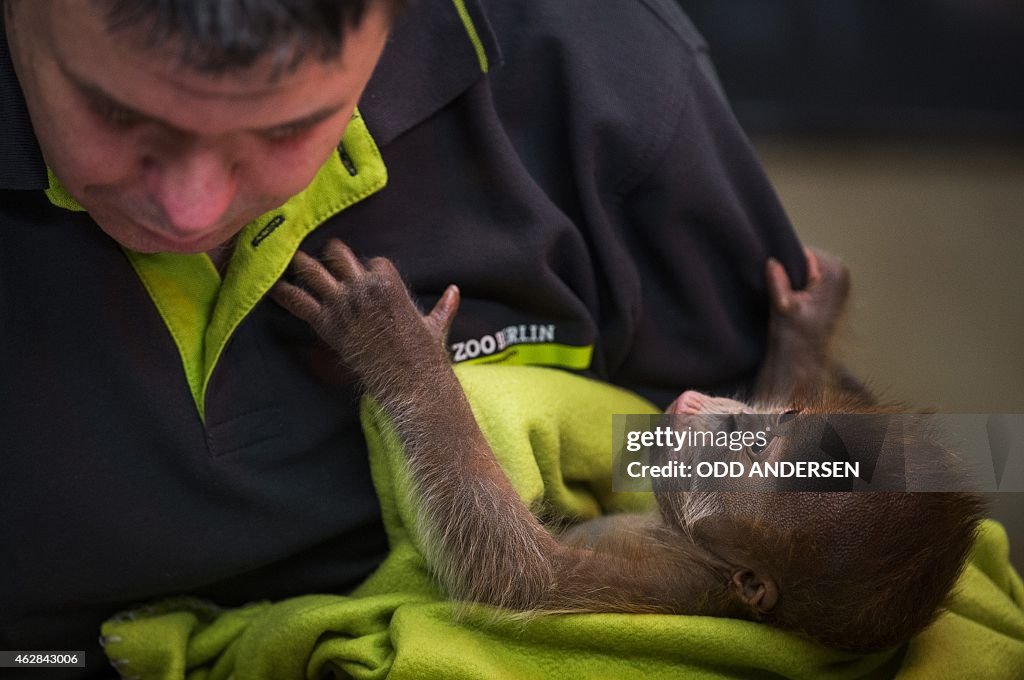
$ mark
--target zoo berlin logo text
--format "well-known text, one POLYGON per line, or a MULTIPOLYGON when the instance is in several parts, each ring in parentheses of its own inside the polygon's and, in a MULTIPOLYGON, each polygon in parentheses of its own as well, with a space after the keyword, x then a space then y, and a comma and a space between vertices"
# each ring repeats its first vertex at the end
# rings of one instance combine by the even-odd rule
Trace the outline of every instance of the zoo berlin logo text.
POLYGON ((519 324, 509 326, 494 333, 460 342, 454 342, 451 346, 453 357, 455 363, 493 354, 517 344, 532 344, 554 342, 556 328, 554 324, 519 324))

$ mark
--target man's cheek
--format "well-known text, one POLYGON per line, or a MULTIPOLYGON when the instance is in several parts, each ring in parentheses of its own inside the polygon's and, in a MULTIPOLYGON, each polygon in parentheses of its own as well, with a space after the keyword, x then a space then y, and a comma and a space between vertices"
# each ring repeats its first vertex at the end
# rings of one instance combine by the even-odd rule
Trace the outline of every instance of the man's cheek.
POLYGON ((141 173, 135 171, 139 167, 134 154, 123 151, 119 147, 104 146, 100 140, 93 139, 88 142, 71 148, 62 165, 53 169, 67 189, 73 194, 83 192, 91 187, 120 186, 141 183, 141 173))
POLYGON ((243 165, 239 184, 240 190, 253 196, 259 196, 277 203, 271 209, 306 189, 330 154, 334 152, 336 142, 327 147, 327 151, 304 143, 301 150, 291 149, 279 149, 247 159, 243 165))

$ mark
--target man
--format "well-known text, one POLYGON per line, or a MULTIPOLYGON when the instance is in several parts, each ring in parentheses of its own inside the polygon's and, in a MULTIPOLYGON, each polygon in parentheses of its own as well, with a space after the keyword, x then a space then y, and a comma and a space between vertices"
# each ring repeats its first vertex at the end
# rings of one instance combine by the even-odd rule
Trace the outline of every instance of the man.
POLYGON ((346 592, 366 576, 387 552, 356 414, 352 380, 304 325, 264 298, 298 247, 317 255, 326 239, 339 236, 361 256, 391 257, 426 307, 453 281, 464 298, 450 339, 454 359, 554 365, 610 380, 666 405, 683 387, 730 389, 749 381, 762 354, 767 313, 761 273, 766 256, 778 256, 799 276, 803 253, 715 82, 704 44, 672 2, 655 0, 613 3, 520 1, 420 0, 404 10, 397 0, 4 0, 6 45, 0 43, 0 362, 0 438, 0 518, 0 649, 87 649, 88 677, 104 671, 94 640, 101 620, 140 601, 186 592, 229 605, 312 592, 346 592))

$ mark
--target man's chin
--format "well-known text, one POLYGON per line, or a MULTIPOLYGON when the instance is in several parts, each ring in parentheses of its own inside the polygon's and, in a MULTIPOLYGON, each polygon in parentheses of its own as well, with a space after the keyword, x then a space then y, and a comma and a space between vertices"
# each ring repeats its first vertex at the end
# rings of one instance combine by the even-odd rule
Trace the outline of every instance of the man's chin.
POLYGON ((127 225, 123 223, 108 227, 101 224, 101 230, 123 247, 131 251, 146 254, 168 253, 189 254, 208 252, 217 248, 232 238, 232 234, 223 235, 219 233, 209 234, 196 238, 180 238, 155 231, 134 223, 127 225))
POLYGON ((131 251, 146 254, 170 253, 181 254, 193 254, 207 252, 216 248, 220 243, 204 239, 200 241, 178 241, 170 239, 144 237, 140 238, 134 235, 120 238, 111 235, 121 246, 131 251))

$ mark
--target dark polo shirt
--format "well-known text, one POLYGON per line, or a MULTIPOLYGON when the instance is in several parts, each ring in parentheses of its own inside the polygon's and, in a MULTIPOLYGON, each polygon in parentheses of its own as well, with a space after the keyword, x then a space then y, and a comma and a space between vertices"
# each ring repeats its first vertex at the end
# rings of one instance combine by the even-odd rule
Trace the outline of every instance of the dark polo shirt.
POLYGON ((352 381, 306 327, 262 296, 296 246, 317 254, 328 237, 341 237, 362 257, 391 257, 425 307, 452 281, 465 296, 451 336, 455 360, 550 364, 611 381, 665 404, 684 388, 729 389, 749 382, 763 353, 767 314, 761 267, 769 254, 782 258, 802 277, 801 248, 716 83, 702 40, 671 1, 467 0, 463 17, 450 0, 419 0, 397 25, 345 139, 310 191, 246 228, 223 281, 201 256, 151 257, 128 253, 103 233, 46 172, 3 39, 0 52, 0 650, 86 649, 90 668, 65 677, 109 675, 96 642, 100 621, 143 600, 192 593, 228 606, 307 593, 349 591, 373 570, 387 550, 358 421, 352 381))

